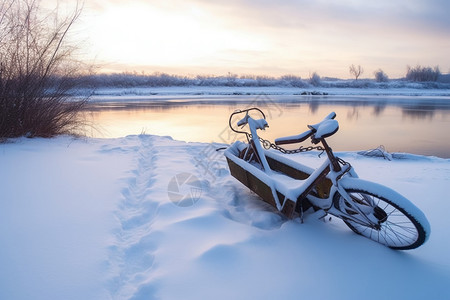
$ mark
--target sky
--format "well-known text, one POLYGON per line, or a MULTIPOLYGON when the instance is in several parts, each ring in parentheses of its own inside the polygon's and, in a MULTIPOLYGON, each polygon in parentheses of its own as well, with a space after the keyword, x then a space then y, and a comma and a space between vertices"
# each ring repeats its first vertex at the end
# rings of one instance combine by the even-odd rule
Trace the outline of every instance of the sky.
POLYGON ((77 34, 84 37, 84 51, 99 64, 101 72, 113 72, 132 71, 149 73, 160 72, 184 75, 224 75, 230 73, 242 75, 263 75, 278 76, 290 74, 308 78, 314 71, 322 77, 352 78, 348 70, 351 64, 363 66, 364 72, 360 78, 373 78, 376 70, 381 69, 391 78, 405 77, 407 66, 439 66, 442 73, 450 72, 450 17, 450 0, 379 0, 375 1, 357 0, 288 0, 284 1, 262 0, 133 0, 85 0, 83 12, 77 27, 77 34))

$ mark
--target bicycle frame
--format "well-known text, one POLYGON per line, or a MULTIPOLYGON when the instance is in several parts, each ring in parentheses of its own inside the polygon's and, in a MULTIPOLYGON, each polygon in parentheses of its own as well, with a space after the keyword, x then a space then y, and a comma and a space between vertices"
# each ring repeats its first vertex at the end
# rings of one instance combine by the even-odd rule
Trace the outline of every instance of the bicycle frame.
POLYGON ((304 193, 299 196, 300 201, 305 198, 313 205, 321 209, 330 214, 342 219, 348 219, 358 223, 363 222, 365 225, 368 222, 374 226, 378 223, 377 219, 373 217, 373 209, 376 205, 371 198, 365 198, 365 199, 369 205, 362 205, 354 200, 346 191, 340 180, 346 175, 352 178, 359 178, 350 164, 343 164, 338 172, 334 171, 330 172, 331 161, 328 158, 314 173, 310 175, 314 181, 318 181, 326 177, 332 180, 332 184, 328 198, 317 198, 309 192, 315 187, 314 183, 307 187, 304 193), (335 201, 335 193, 339 193, 345 201, 348 209, 354 210, 355 214, 351 214, 338 208, 339 206, 335 201))
MULTIPOLYGON (((366 223, 377 224, 378 220, 369 216, 374 215, 367 212, 376 206, 368 197, 365 205, 358 203, 348 194, 340 183, 341 179, 345 176, 355 178, 359 178, 351 165, 336 157, 324 138, 320 138, 317 142, 320 142, 323 146, 327 155, 327 159, 304 181, 301 186, 284 193, 285 197, 284 201, 280 201, 277 191, 275 186, 271 186, 272 191, 278 210, 283 211, 288 198, 296 201, 296 205, 300 205, 300 218, 303 219, 303 201, 308 201, 314 206, 337 217, 351 220, 358 223, 362 222, 366 223), (333 182, 327 198, 320 198, 315 196, 311 193, 318 184, 327 178, 333 182), (341 208, 340 210, 334 201, 335 193, 339 193, 345 201, 346 209, 350 210, 354 213, 350 214, 341 208)), ((264 172, 269 176, 274 175, 266 158, 265 151, 261 144, 257 133, 257 129, 264 129, 265 126, 261 125, 261 121, 254 119, 248 115, 248 110, 243 110, 232 114, 230 118, 230 126, 235 132, 246 134, 249 143, 249 147, 253 146, 253 150, 261 164, 264 172), (234 114, 246 112, 246 116, 237 124, 242 125, 248 124, 250 130, 250 134, 244 131, 235 131, 231 125, 231 118, 234 114)), ((262 115, 265 120, 264 114, 258 109, 257 109, 262 115)))

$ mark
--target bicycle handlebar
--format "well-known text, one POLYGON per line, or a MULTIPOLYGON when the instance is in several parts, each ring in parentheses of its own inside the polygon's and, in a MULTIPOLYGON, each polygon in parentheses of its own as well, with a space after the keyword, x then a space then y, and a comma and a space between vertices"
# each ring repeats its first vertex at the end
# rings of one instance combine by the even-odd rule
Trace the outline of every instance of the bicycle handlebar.
MULTIPOLYGON (((332 112, 325 117, 322 121, 316 124, 312 125, 306 125, 310 129, 298 135, 284 137, 276 139, 275 142, 276 145, 280 145, 298 143, 305 141, 307 138, 311 137, 313 145, 319 142, 323 139, 332 135, 338 131, 339 125, 337 121, 333 120, 336 116, 336 112, 332 112)), ((229 121, 229 125, 232 131, 239 133, 246 134, 249 138, 250 133, 243 131, 235 129, 232 124, 232 120, 234 116, 238 114, 245 113, 245 117, 236 122, 237 126, 242 127, 246 125, 251 117, 250 117, 248 112, 255 111, 261 114, 263 118, 258 120, 252 119, 254 121, 253 126, 257 129, 265 129, 268 125, 265 119, 265 114, 258 108, 248 108, 250 109, 238 110, 234 111, 230 116, 229 121)))
MULTIPOLYGON (((250 134, 248 132, 237 130, 233 127, 232 120, 235 115, 243 113, 246 113, 244 117, 237 122, 237 126, 242 127, 247 124, 249 116, 249 112, 254 111, 256 111, 261 114, 264 120, 265 120, 265 115, 259 108, 253 107, 255 108, 251 108, 242 110, 237 110, 232 113, 229 118, 229 126, 231 130, 237 133, 248 134, 250 134)), ((267 126, 263 126, 263 128, 265 127, 267 126)))

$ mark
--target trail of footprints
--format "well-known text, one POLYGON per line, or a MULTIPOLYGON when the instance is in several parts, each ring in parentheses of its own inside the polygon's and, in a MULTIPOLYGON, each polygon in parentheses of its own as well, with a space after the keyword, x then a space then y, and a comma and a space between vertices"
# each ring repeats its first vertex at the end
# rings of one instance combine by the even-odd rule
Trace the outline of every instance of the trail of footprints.
MULTIPOLYGON (((213 205, 223 217, 242 223, 268 230, 279 228, 283 221, 281 217, 265 209, 255 195, 250 194, 246 189, 229 176, 225 159, 218 158, 215 165, 214 176, 210 177, 203 169, 198 167, 198 153, 203 150, 204 145, 193 145, 187 146, 181 142, 173 141, 160 137, 142 135, 138 137, 140 144, 135 153, 136 157, 136 166, 127 180, 127 185, 122 191, 122 199, 117 208, 116 215, 119 225, 114 233, 114 239, 110 248, 109 263, 112 275, 108 285, 112 299, 155 299, 157 290, 154 284, 156 279, 155 270, 157 266, 155 255, 158 249, 161 236, 166 233, 154 229, 154 224, 160 211, 171 212, 177 215, 189 212, 185 209, 178 207, 170 201, 167 195, 167 185, 171 177, 176 175, 177 171, 189 171, 201 180, 202 190, 200 201, 193 208, 212 203, 204 201, 213 201, 213 205)), ((169 224, 178 222, 176 216, 173 220, 166 215, 165 222, 169 224)))
MULTIPOLYGON (((139 291, 151 275, 152 268, 154 263, 154 255, 153 253, 156 249, 156 245, 152 239, 152 224, 158 212, 159 202, 153 201, 151 195, 153 187, 155 183, 155 169, 154 165, 157 154, 157 149, 153 145, 151 137, 147 136, 138 136, 141 143, 137 155, 137 168, 132 171, 132 177, 128 178, 128 185, 122 192, 123 198, 116 212, 116 216, 119 222, 120 226, 115 233, 115 241, 113 246, 111 246, 110 256, 111 266, 114 275, 109 284, 111 295, 113 299, 125 299, 138 298, 139 291)), ((151 290, 147 290, 146 295, 151 297, 151 290)))

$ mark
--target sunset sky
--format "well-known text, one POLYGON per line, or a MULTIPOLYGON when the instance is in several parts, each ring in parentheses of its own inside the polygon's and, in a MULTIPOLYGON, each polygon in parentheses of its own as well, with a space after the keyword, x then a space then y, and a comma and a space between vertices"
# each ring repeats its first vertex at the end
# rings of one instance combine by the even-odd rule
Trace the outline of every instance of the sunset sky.
POLYGON ((373 78, 374 71, 381 68, 391 78, 404 77, 407 65, 440 66, 441 72, 448 73, 450 69, 450 0, 379 0, 375 1, 357 0, 289 0, 285 1, 261 0, 173 0, 169 1, 157 0, 86 0, 82 17, 77 28, 77 34, 86 38, 85 52, 96 59, 104 72, 143 71, 148 73, 159 72, 188 75, 205 74, 225 75, 229 72, 239 74, 263 74, 275 76, 293 74, 306 78, 315 71, 321 76, 349 78, 349 64, 361 65, 364 69, 363 78, 373 78))

